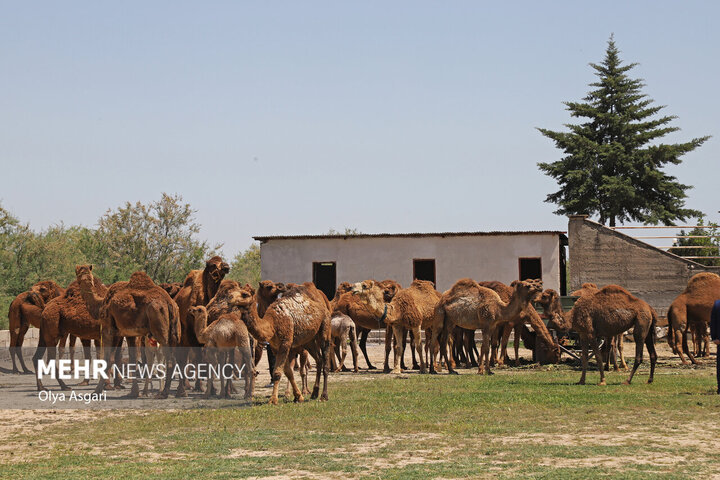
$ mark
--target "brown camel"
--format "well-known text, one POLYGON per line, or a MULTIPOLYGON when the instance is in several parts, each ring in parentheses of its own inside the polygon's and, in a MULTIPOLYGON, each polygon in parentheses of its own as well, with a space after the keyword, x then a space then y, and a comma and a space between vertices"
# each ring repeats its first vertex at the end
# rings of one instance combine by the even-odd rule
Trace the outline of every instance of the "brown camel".
MULTIPOLYGON (((556 363, 560 360, 561 352, 542 319, 530 302, 526 307, 516 317, 504 319, 506 322, 502 329, 502 335, 500 343, 500 356, 496 355, 498 364, 502 365, 507 357, 507 346, 510 334, 514 331, 515 335, 514 340, 515 365, 519 367, 519 345, 524 325, 529 324, 535 333, 536 337, 536 346, 542 345, 542 355, 537 356, 542 363, 556 363)), ((509 286, 496 281, 478 282, 479 285, 494 290, 504 303, 510 303, 516 280, 509 286)))
MULTIPOLYGON (((490 370, 490 343, 496 329, 505 322, 518 316, 522 311, 527 309, 530 301, 536 294, 542 290, 542 282, 538 280, 531 280, 519 281, 514 284, 513 293, 508 303, 504 302, 496 292, 486 287, 482 287, 471 279, 461 279, 449 290, 443 294, 435 312, 436 324, 444 325, 440 345, 443 356, 448 364, 447 351, 447 333, 452 331, 455 325, 472 330, 480 328, 483 334, 481 357, 483 361, 479 362, 478 373, 493 374, 490 370)), ((451 373, 456 373, 451 367, 447 370, 451 373)), ((440 335, 439 330, 434 336, 440 335)))
MULTIPOLYGON (((85 358, 89 360, 90 356, 90 341, 95 340, 97 345, 101 338, 100 330, 99 308, 88 308, 82 296, 80 286, 77 280, 69 285, 63 294, 50 300, 42 311, 38 347, 32 359, 37 372, 38 363, 47 349, 49 358, 55 358, 58 341, 70 334, 80 338, 83 343, 85 358)), ((99 295, 104 296, 107 292, 107 288, 99 278, 93 276, 93 282, 99 295)), ((70 388, 59 378, 58 383, 64 391, 70 388)), ((37 379, 37 389, 41 390, 45 388, 40 379, 37 379)), ((87 379, 80 384, 87 384, 87 379)))
MULTIPOLYGON (((129 358, 136 359, 136 339, 148 335, 162 347, 166 363, 167 378, 163 390, 158 394, 158 398, 167 398, 171 382, 171 362, 174 355, 171 349, 180 345, 180 327, 178 307, 166 291, 154 283, 145 272, 134 272, 128 282, 118 282, 112 285, 104 295, 95 283, 91 265, 76 266, 76 274, 81 293, 89 311, 99 310, 102 344, 109 347, 103 348, 105 360, 110 366, 110 358, 115 355, 116 359, 123 344, 113 339, 125 337, 129 348, 129 358)), ((129 398, 139 397, 138 377, 132 379, 132 386, 129 398)), ((99 381, 95 392, 100 394, 105 387, 105 381, 99 381)), ((182 379, 178 385, 177 396, 185 395, 182 379)))
MULTIPOLYGON (((434 313, 435 307, 440 299, 440 294, 434 288, 432 282, 421 280, 414 280, 409 288, 398 291, 389 303, 385 303, 384 289, 376 282, 369 280, 352 285, 352 293, 367 310, 377 317, 384 318, 387 326, 392 328, 395 342, 395 361, 392 373, 402 373, 401 360, 404 352, 403 339, 405 334, 404 330, 411 332, 413 336, 411 347, 415 349, 420 361, 420 372, 425 374, 425 362, 423 355, 421 336, 421 329, 437 330, 437 325, 434 321, 434 313)), ((433 361, 430 361, 431 371, 434 371, 433 361)), ((431 352, 434 343, 431 343, 431 352)))
MULTIPOLYGON (((180 349, 182 359, 178 359, 183 365, 187 363, 189 354, 194 358, 199 358, 201 353, 199 349, 200 345, 194 333, 194 326, 187 320, 187 313, 190 307, 199 305, 206 306, 215 295, 222 280, 229 271, 229 265, 218 256, 214 256, 206 261, 204 270, 193 270, 187 275, 179 292, 175 295, 174 299, 179 308, 181 325, 182 325, 181 342, 182 346, 190 349, 180 349)), ((195 391, 202 391, 202 383, 199 379, 195 385, 195 391)))
POLYGON ((305 349, 314 357, 317 365, 317 375, 311 398, 318 398, 321 373, 324 378, 322 400, 328 400, 327 381, 330 358, 330 305, 326 297, 310 282, 292 288, 279 299, 270 305, 261 319, 258 314, 252 296, 247 295, 238 311, 251 334, 259 341, 268 342, 276 355, 272 378, 273 382, 273 392, 270 398, 270 404, 277 404, 279 383, 283 370, 291 384, 296 402, 303 402, 303 396, 295 382, 292 367, 288 360, 305 349))
MULTIPOLYGON (((628 370, 624 355, 624 332, 611 338, 606 339, 603 348, 604 357, 603 358, 607 370, 610 360, 612 360, 615 371, 619 371, 617 360, 619 358, 621 368, 626 371, 628 370)), ((571 293, 571 296, 576 296, 581 297, 587 295, 591 295, 599 291, 599 289, 597 285, 593 283, 583 283, 580 289, 571 293)))
POLYGON ((688 364, 683 355, 684 352, 693 364, 698 363, 693 354, 688 348, 687 333, 692 327, 701 333, 703 338, 708 341, 707 334, 711 310, 715 300, 720 299, 720 275, 704 272, 695 275, 690 279, 685 289, 672 303, 668 311, 668 342, 673 351, 678 354, 683 364, 688 364))
POLYGON ((41 314, 44 307, 51 299, 61 296, 65 290, 52 281, 42 281, 35 284, 27 291, 19 294, 10 305, 8 314, 10 337, 10 354, 13 365, 13 373, 20 373, 16 364, 16 357, 24 373, 32 373, 25 365, 21 349, 24 342, 24 336, 31 325, 37 328, 41 327, 41 314))
MULTIPOLYGON (((385 319, 381 310, 379 315, 368 309, 364 303, 359 301, 350 291, 352 286, 349 283, 345 282, 340 284, 332 303, 332 311, 344 314, 348 316, 355 322, 359 339, 359 347, 365 358, 368 369, 372 370, 377 368, 371 364, 367 351, 366 344, 370 330, 386 328, 385 319)), ((390 302, 396 293, 401 288, 399 284, 391 280, 386 280, 382 282, 375 282, 382 291, 386 302, 390 302)), ((386 347, 384 370, 389 371, 388 363, 390 348, 390 343, 392 339, 392 329, 387 328, 385 337, 386 347)))
MULTIPOLYGON (((226 365, 234 355, 234 349, 239 347, 241 358, 241 363, 245 377, 245 394, 244 398, 248 399, 252 398, 254 378, 250 345, 250 337, 247 327, 236 313, 223 313, 208 326, 208 310, 203 306, 194 306, 188 312, 189 318, 193 320, 195 334, 199 341, 204 347, 205 358, 209 364, 213 359, 215 364, 226 365)), ((231 381, 226 381, 222 375, 220 381, 221 396, 230 397, 231 381)), ((213 381, 211 376, 208 381, 205 397, 209 399, 213 389, 213 381)))
POLYGON ((605 385, 603 360, 598 345, 598 338, 611 338, 632 328, 636 346, 635 362, 629 378, 624 382, 629 385, 643 358, 643 342, 646 346, 650 357, 651 367, 648 383, 653 381, 657 356, 654 343, 654 331, 657 321, 656 312, 647 303, 631 294, 622 287, 615 285, 607 285, 594 294, 587 294, 578 299, 569 314, 563 314, 557 292, 549 289, 544 292, 539 302, 553 318, 549 321, 560 331, 574 330, 579 334, 582 345, 582 373, 579 384, 585 383, 588 360, 588 346, 592 347, 600 370, 600 385, 605 385))

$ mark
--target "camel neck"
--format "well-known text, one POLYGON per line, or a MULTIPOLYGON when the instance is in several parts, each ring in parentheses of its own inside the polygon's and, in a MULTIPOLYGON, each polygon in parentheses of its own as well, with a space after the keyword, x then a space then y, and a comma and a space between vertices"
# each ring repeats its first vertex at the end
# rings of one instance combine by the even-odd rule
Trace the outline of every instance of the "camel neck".
POLYGON ((261 318, 258 316, 256 305, 249 305, 251 306, 239 309, 242 321, 245 323, 251 335, 261 342, 269 342, 274 337, 275 333, 273 322, 265 316, 261 318))
POLYGON ((85 281, 79 281, 80 292, 91 316, 96 319, 99 318, 100 309, 103 302, 104 297, 97 294, 92 283, 85 281))

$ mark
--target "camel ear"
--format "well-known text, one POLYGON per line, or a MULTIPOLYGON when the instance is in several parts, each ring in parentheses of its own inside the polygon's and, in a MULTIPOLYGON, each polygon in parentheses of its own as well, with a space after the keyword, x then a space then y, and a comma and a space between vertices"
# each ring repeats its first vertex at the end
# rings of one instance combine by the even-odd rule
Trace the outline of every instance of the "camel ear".
POLYGON ((229 264, 228 264, 224 262, 221 265, 221 271, 227 274, 229 272, 230 268, 229 264))
POLYGON ((89 264, 89 270, 92 271, 93 269, 93 265, 91 264, 89 264))

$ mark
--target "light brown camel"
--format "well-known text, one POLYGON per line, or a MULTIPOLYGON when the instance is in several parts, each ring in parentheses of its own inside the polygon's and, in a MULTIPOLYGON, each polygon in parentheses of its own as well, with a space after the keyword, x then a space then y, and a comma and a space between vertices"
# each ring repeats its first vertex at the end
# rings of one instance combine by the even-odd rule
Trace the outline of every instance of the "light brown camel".
POLYGON ((27 291, 19 294, 11 303, 8 314, 10 337, 10 344, 9 348, 13 366, 13 373, 20 373, 16 364, 16 357, 24 373, 32 373, 25 365, 21 349, 24 342, 24 336, 31 325, 37 328, 41 327, 41 314, 44 307, 51 299, 61 296, 65 290, 52 281, 42 281, 35 284, 27 291))
POLYGON ((318 398, 321 373, 324 378, 321 400, 328 400, 327 380, 330 358, 330 306, 326 297, 310 282, 292 288, 279 299, 270 305, 262 318, 259 317, 252 295, 243 299, 244 304, 238 310, 250 333, 259 341, 269 342, 276 355, 272 378, 273 382, 273 390, 270 400, 270 404, 277 404, 279 383, 283 370, 291 384, 296 402, 304 401, 303 396, 294 379, 293 371, 288 359, 306 349, 315 359, 317 367, 316 379, 311 398, 318 398))
MULTIPOLYGON (((69 285, 63 294, 50 300, 42 311, 38 347, 32 359, 37 372, 38 363, 47 349, 49 358, 54 358, 58 342, 67 335, 71 334, 81 339, 84 348, 85 358, 89 360, 90 352, 90 340, 100 341, 100 330, 99 309, 89 309, 83 298, 79 284, 77 280, 69 285)), ((98 277, 93 277, 93 281, 99 295, 105 296, 107 288, 98 277)), ((58 383, 64 391, 70 388, 59 378, 58 383)), ((40 379, 37 379, 37 387, 40 391, 45 388, 40 379)), ((80 384, 88 384, 86 380, 80 384)))
MULTIPOLYGON (((189 356, 199 359, 201 353, 199 349, 200 345, 195 336, 193 324, 187 320, 187 313, 190 307, 199 305, 206 306, 215 295, 222 280, 229 271, 229 265, 218 256, 214 256, 206 261, 204 270, 193 270, 187 275, 179 292, 175 295, 174 299, 178 306, 182 328, 181 343, 184 348, 179 351, 181 357, 177 360, 184 365, 188 362, 189 356)), ((195 391, 203 391, 202 382, 197 380, 195 386, 195 391)))
POLYGON ((544 292, 539 302, 552 317, 551 322, 560 331, 574 330, 579 334, 582 345, 582 373, 579 384, 585 383, 588 360, 588 345, 593 349, 600 372, 600 385, 605 385, 604 367, 601 353, 598 346, 598 339, 613 337, 632 328, 636 346, 635 362, 630 375, 625 383, 629 385, 643 358, 643 343, 647 347, 651 363, 651 368, 648 383, 653 381, 657 356, 654 343, 654 331, 657 321, 657 313, 645 302, 618 285, 607 285, 594 294, 582 295, 576 302, 569 314, 563 314, 559 301, 559 296, 556 291, 549 289, 544 292))
POLYGON ((333 372, 348 371, 344 364, 347 352, 347 344, 350 340, 353 363, 353 371, 358 373, 358 359, 357 338, 355 328, 355 324, 350 317, 344 314, 336 312, 331 315, 331 346, 333 351, 331 354, 331 368, 333 372), (334 358, 337 357, 337 362, 334 358))
MULTIPOLYGON (((204 306, 194 306, 188 312, 189 318, 193 320, 195 334, 199 341, 204 347, 205 358, 207 362, 226 366, 234 358, 235 348, 239 348, 241 358, 239 364, 245 378, 245 399, 252 398, 254 379, 252 357, 250 347, 250 337, 247 327, 236 313, 223 313, 208 326, 208 312, 204 306)), ((221 396, 230 397, 230 380, 220 376, 220 388, 221 396)), ((213 390, 213 380, 210 376, 205 394, 205 398, 209 398, 213 390)))
POLYGON ((702 333, 702 337, 707 337, 707 329, 709 324, 710 314, 715 300, 720 299, 720 276, 713 273, 703 272, 695 275, 690 279, 684 291, 672 302, 668 311, 668 343, 674 352, 678 354, 683 364, 688 364, 683 355, 684 352, 693 364, 698 364, 692 352, 688 349, 687 334, 692 324, 696 324, 695 328, 702 333))
MULTIPOLYGON (((89 310, 94 311, 98 308, 101 326, 101 341, 103 346, 105 360, 110 366, 110 358, 118 355, 123 343, 113 339, 125 337, 128 344, 130 359, 137 359, 136 340, 148 335, 162 346, 168 374, 163 390, 157 394, 159 398, 167 398, 171 383, 172 361, 174 354, 173 348, 180 346, 180 327, 178 307, 166 291, 154 283, 145 272, 134 272, 128 282, 118 282, 112 285, 104 295, 95 283, 92 273, 92 265, 76 266, 76 275, 82 296, 89 310)), ((131 391, 129 397, 133 398, 139 396, 138 380, 136 376, 132 381, 131 391)), ((177 396, 185 395, 183 380, 179 380, 177 396)), ((99 381, 95 392, 100 394, 105 387, 105 381, 99 381)))
MULTIPOLYGON (((440 345, 442 353, 448 365, 447 350, 447 340, 448 332, 452 331, 455 325, 468 329, 481 329, 483 334, 481 357, 483 361, 479 362, 478 373, 492 374, 490 367, 490 343, 496 329, 506 321, 517 316, 528 307, 530 301, 536 294, 542 290, 542 282, 538 280, 531 280, 519 281, 514 284, 513 293, 508 303, 504 302, 496 292, 486 287, 482 287, 471 279, 460 279, 451 289, 444 293, 435 311, 436 323, 444 326, 440 345)), ((449 368, 449 373, 456 373, 453 369, 449 368)))
MULTIPOLYGON (((395 342, 395 361, 392 373, 402 373, 401 360, 404 352, 403 343, 404 329, 414 334, 411 347, 414 348, 419 358, 421 373, 425 373, 425 361, 423 357, 421 334, 421 329, 426 328, 432 331, 436 330, 436 323, 434 323, 434 313, 435 307, 440 299, 440 294, 434 288, 432 282, 420 280, 414 280, 409 288, 398 291, 390 303, 384 303, 384 291, 378 283, 370 280, 353 284, 352 293, 375 317, 385 317, 387 326, 392 328, 395 342)), ((434 371, 432 360, 430 363, 431 371, 434 371)))
MULTIPOLYGON (((270 280, 264 280, 259 283, 255 296, 255 300, 257 303, 257 309, 258 315, 262 318, 270 304, 277 300, 282 293, 286 292, 288 288, 282 283, 276 283, 270 280)), ((256 365, 262 360, 263 345, 259 342, 254 342, 254 364, 256 365)), ((268 362, 272 372, 272 364, 274 361, 274 356, 268 345, 268 362)))

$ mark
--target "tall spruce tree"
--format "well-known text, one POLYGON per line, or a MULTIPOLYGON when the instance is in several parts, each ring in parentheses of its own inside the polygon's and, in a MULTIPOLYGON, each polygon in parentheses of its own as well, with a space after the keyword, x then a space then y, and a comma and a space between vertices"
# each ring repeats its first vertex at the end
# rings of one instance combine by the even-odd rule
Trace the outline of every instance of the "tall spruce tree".
POLYGON ((702 215, 699 211, 685 208, 686 190, 693 187, 680 183, 661 169, 668 164, 680 164, 682 156, 702 145, 710 136, 693 139, 687 143, 671 144, 656 143, 658 139, 680 128, 667 125, 677 117, 656 115, 665 106, 656 106, 640 89, 645 86, 641 79, 632 79, 627 74, 637 63, 623 65, 612 35, 608 42, 605 58, 601 64, 590 63, 599 80, 589 85, 594 88, 581 102, 564 102, 573 117, 585 119, 581 124, 566 124, 570 132, 560 132, 539 128, 540 133, 553 140, 565 155, 562 159, 551 163, 538 163, 540 170, 558 181, 560 189, 546 197, 546 202, 557 204, 556 215, 581 214, 598 215, 600 222, 612 226, 630 220, 652 224, 663 223, 668 225, 675 221, 702 215))

